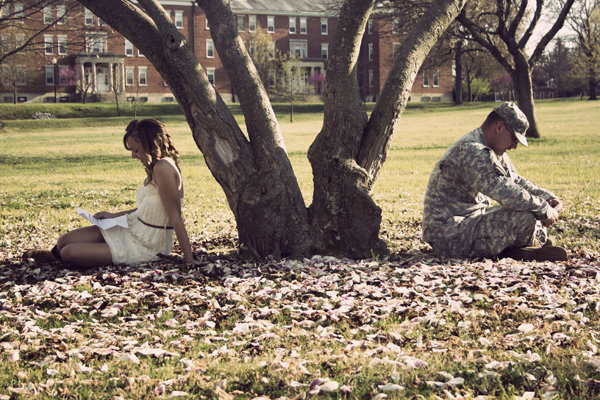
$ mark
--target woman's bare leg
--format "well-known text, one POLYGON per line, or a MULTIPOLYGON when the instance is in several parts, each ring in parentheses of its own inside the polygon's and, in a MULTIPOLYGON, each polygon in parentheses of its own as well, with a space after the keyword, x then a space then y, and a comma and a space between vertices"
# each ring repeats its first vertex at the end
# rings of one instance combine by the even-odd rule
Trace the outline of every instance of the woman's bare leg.
POLYGON ((109 247, 104 240, 99 228, 95 226, 80 228, 69 232, 59 238, 57 245, 62 261, 73 266, 85 268, 106 265, 112 265, 112 256, 109 247))

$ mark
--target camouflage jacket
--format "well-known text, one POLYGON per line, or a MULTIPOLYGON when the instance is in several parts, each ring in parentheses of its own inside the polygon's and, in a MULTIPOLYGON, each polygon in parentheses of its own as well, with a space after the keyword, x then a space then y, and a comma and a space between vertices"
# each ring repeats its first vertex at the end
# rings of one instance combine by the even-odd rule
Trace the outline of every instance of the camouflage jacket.
POLYGON ((460 234, 460 222, 466 218, 484 214, 494 199, 500 206, 517 211, 528 211, 533 213, 538 220, 548 218, 547 214, 549 205, 546 200, 556 197, 553 193, 538 187, 518 174, 506 153, 500 156, 487 146, 485 137, 481 128, 476 128, 453 144, 436 164, 430 177, 424 201, 423 232, 423 239, 427 242, 450 239, 460 234))

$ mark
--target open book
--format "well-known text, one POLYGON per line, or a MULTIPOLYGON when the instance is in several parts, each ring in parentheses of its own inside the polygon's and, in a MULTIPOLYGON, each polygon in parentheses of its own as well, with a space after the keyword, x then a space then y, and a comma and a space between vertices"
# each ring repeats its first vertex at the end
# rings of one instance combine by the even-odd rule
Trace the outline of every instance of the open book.
POLYGON ((94 217, 93 215, 86 211, 80 208, 77 208, 77 214, 81 216, 86 219, 94 225, 98 226, 100 229, 104 230, 109 229, 116 226, 120 226, 128 229, 128 225, 126 215, 124 215, 114 218, 99 219, 94 217))

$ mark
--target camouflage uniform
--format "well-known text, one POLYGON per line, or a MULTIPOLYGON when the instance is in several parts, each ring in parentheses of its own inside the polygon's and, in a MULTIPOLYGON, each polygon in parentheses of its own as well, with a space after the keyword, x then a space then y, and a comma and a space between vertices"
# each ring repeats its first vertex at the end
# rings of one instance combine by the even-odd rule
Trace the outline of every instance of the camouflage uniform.
POLYGON ((487 144, 481 126, 464 136, 451 146, 435 166, 429 181, 424 202, 423 239, 432 246, 436 255, 443 256, 476 257, 495 256, 508 247, 520 247, 532 245, 535 238, 543 245, 546 240, 546 230, 539 221, 549 217, 548 210, 550 206, 546 200, 556 197, 553 193, 540 188, 519 175, 506 153, 499 157, 487 144), (491 207, 491 199, 495 200, 499 205, 491 207))

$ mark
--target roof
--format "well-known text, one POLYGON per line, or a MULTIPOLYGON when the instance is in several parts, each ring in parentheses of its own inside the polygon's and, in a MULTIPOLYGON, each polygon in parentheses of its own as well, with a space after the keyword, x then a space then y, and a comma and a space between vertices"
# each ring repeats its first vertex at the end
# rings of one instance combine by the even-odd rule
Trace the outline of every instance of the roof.
POLYGON ((230 0, 230 7, 234 13, 261 14, 282 15, 280 14, 291 15, 322 16, 330 16, 337 15, 336 6, 340 2, 335 0, 230 0))

